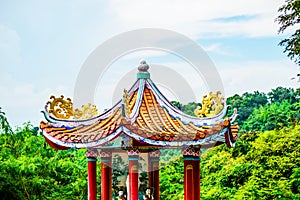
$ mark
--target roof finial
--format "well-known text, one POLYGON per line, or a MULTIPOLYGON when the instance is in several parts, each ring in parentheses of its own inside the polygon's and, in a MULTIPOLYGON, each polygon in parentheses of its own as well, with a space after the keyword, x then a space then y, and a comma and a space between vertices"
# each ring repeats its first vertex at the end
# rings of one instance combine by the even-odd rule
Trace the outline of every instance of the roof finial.
POLYGON ((146 62, 145 60, 141 60, 140 63, 140 65, 138 67, 139 72, 148 72, 149 66, 146 62))
POLYGON ((137 78, 140 79, 140 78, 142 79, 146 79, 150 78, 150 73, 148 72, 149 66, 146 62, 145 60, 141 60, 139 65, 138 68, 137 78))

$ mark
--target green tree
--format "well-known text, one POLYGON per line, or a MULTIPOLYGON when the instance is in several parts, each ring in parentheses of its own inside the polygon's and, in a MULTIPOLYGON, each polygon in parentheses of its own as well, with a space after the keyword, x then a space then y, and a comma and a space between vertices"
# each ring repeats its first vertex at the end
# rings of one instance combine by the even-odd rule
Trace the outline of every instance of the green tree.
POLYGON ((197 107, 197 106, 201 106, 201 103, 190 102, 190 103, 182 105, 184 104, 181 103, 176 101, 172 101, 172 104, 175 106, 183 112, 189 115, 194 116, 195 116, 194 111, 197 107))
POLYGON ((183 193, 184 172, 183 165, 183 160, 182 156, 177 159, 170 162, 166 165, 163 166, 160 171, 160 193, 161 199, 168 200, 182 200, 184 196, 183 193))
POLYGON ((299 103, 292 104, 290 103, 286 100, 285 100, 280 103, 279 102, 275 102, 271 104, 267 104, 264 106, 259 107, 261 108, 256 108, 245 123, 244 123, 242 128, 245 130, 250 131, 263 131, 268 130, 279 129, 296 124, 297 124, 300 119, 299 112, 299 103))
POLYGON ((182 106, 182 111, 187 114, 193 116, 195 116, 194 112, 197 107, 202 105, 200 104, 202 103, 199 103, 191 102, 187 104, 182 106))
MULTIPOLYGON (((256 91, 252 93, 247 92, 241 95, 236 94, 231 97, 227 98, 227 104, 231 106, 233 108, 235 108, 238 110, 238 114, 239 114, 236 121, 241 127, 243 124, 251 114, 255 108, 257 108, 268 103, 268 99, 265 93, 264 93, 256 91)), ((228 116, 232 115, 232 108, 229 113, 228 112, 228 116)))
MULTIPOLYGON (((276 19, 276 21, 280 24, 279 33, 284 33, 288 28, 293 27, 297 27, 295 26, 300 24, 300 1, 298 0, 286 0, 286 3, 280 7, 278 11, 280 14, 276 19)), ((285 48, 284 52, 287 53, 288 57, 293 60, 299 65, 300 65, 300 31, 299 26, 298 27, 292 35, 288 38, 282 40, 279 44, 280 46, 284 46, 285 48)))
POLYGON ((172 101, 170 102, 180 110, 182 110, 182 105, 183 107, 182 103, 176 101, 172 101))
POLYGON ((0 134, 12 134, 12 130, 6 117, 4 111, 3 113, 1 106, 0 108, 0 134))
POLYGON ((275 102, 279 102, 280 103, 285 100, 289 102, 290 103, 292 103, 296 102, 298 97, 293 88, 285 88, 281 86, 271 90, 272 91, 268 93, 268 96, 271 103, 275 102))
POLYGON ((59 199, 87 199, 87 175, 85 150, 72 150, 58 151, 47 145, 44 137, 37 133, 35 128, 29 123, 27 123, 16 129, 13 134, 1 134, 0 137, 0 172, 0 193, 1 199, 59 199))
POLYGON ((234 148, 230 149, 223 145, 208 150, 201 158, 201 199, 292 199, 300 199, 300 192, 299 188, 300 184, 300 153, 299 149, 300 143, 300 125, 293 128, 284 128, 280 130, 276 130, 260 133, 245 134, 241 136, 234 148))

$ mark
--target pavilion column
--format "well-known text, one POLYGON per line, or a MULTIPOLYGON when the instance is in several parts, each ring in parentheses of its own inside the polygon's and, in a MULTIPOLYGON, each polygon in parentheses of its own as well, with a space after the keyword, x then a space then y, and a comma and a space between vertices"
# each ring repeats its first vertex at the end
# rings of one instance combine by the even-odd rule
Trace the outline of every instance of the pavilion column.
POLYGON ((96 174, 96 166, 98 153, 96 149, 87 149, 86 153, 88 165, 88 200, 96 200, 97 195, 97 191, 96 174))
POLYGON ((101 151, 100 155, 101 159, 101 200, 111 200, 112 198, 112 158, 112 153, 109 151, 101 151))
POLYGON ((138 200, 138 193, 139 187, 138 189, 139 177, 138 168, 139 162, 138 164, 139 156, 139 150, 137 149, 132 149, 128 151, 128 158, 129 166, 128 164, 129 176, 129 190, 128 199, 133 200, 138 200))
POLYGON ((150 152, 148 155, 148 171, 149 169, 148 176, 148 186, 153 189, 153 196, 155 200, 159 200, 160 198, 160 190, 159 173, 159 165, 160 151, 158 150, 156 151, 150 152))
POLYGON ((194 156, 194 160, 192 161, 193 163, 193 170, 194 168, 193 179, 195 180, 194 187, 194 199, 200 199, 200 156, 194 156))
POLYGON ((200 148, 188 147, 182 151, 184 163, 184 200, 200 200, 200 148))

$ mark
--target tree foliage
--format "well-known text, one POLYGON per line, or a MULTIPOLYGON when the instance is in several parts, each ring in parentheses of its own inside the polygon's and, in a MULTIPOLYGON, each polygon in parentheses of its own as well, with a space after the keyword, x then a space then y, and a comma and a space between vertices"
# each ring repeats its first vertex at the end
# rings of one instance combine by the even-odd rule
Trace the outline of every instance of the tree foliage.
POLYGON ((280 103, 276 102, 262 106, 259 108, 255 109, 243 126, 243 129, 249 131, 254 130, 263 131, 267 130, 280 129, 287 126, 296 125, 300 120, 300 114, 299 109, 300 101, 293 104, 289 103, 286 99, 280 103))
MULTIPOLYGON (((256 92, 250 93, 247 92, 241 95, 236 94, 231 97, 227 98, 227 104, 231 106, 232 108, 236 108, 238 111, 238 116, 236 121, 241 127, 243 124, 251 114, 255 108, 257 108, 264 105, 268 103, 268 98, 266 94, 258 91, 254 91, 256 92)), ((232 110, 229 111, 228 116, 232 115, 232 110)))
MULTIPOLYGON (((300 124, 292 128, 284 128, 280 130, 274 130, 266 132, 251 132, 242 135, 234 148, 228 149, 225 145, 221 145, 208 150, 201 156, 201 199, 217 200, 222 199, 300 199, 300 142, 300 124)), ((161 169, 161 199, 183 199, 183 161, 181 157, 161 169)))
MULTIPOLYGON (((238 121, 243 131, 234 148, 229 150, 224 144, 204 152, 201 159, 201 199, 300 199, 300 148, 300 127, 299 123, 300 117, 300 89, 295 90, 288 88, 279 87, 266 94, 261 92, 245 93, 241 95, 235 95, 227 99, 227 103, 238 109, 238 121)), ((72 149, 70 150, 58 151, 51 148, 33 125, 27 123, 13 131, 10 126, 4 112, 0 108, 0 172, 0 193, 1 199, 87 199, 87 165, 85 153, 85 149, 79 150, 72 149)), ((183 184, 184 180, 182 155, 180 151, 162 150, 160 178, 161 199, 183 199, 183 184)), ((113 171, 113 187, 118 187, 118 176, 124 175, 128 167, 126 162, 115 155, 113 164, 119 167, 113 171)), ((199 104, 195 103, 184 105, 178 102, 177 106, 190 115, 199 104)), ((147 172, 140 175, 141 180, 147 180, 147 172)), ((100 189, 100 175, 96 179, 100 189)))
MULTIPOLYGON (((227 99, 227 104, 233 108, 237 108, 238 112, 238 116, 236 120, 242 130, 258 130, 262 131, 266 130, 270 130, 297 123, 299 119, 298 105, 300 100, 300 90, 299 88, 295 90, 292 88, 288 88, 278 87, 265 94, 265 93, 256 91, 252 93, 247 92, 241 95, 236 94, 228 98, 227 99)), ((229 117, 232 113, 232 110, 228 114, 229 117)))
POLYGON ((299 95, 297 94, 297 90, 295 91, 291 88, 278 87, 276 88, 271 90, 271 92, 267 93, 268 97, 269 97, 270 103, 272 103, 276 102, 280 103, 284 101, 287 101, 289 103, 294 103, 299 99, 299 95))
POLYGON ((87 175, 85 150, 80 150, 58 151, 47 145, 44 138, 36 133, 36 129, 29 123, 26 123, 22 128, 18 128, 13 134, 4 134, 0 135, 0 144, 1 148, 0 153, 0 193, 1 199, 80 199, 87 199, 87 175))
POLYGON ((300 143, 300 125, 293 128, 284 128, 278 131, 275 130, 262 133, 253 133, 250 138, 247 134, 242 136, 237 143, 236 148, 229 149, 223 145, 217 147, 210 150, 201 157, 201 199, 300 199, 300 172, 300 153, 299 149, 300 143), (247 150, 245 152, 245 145, 247 150))
POLYGON ((3 113, 1 106, 0 108, 0 134, 12 134, 12 130, 6 117, 4 111, 3 113))
MULTIPOLYGON (((300 24, 300 1, 298 0, 286 0, 286 3, 280 7, 278 11, 280 14, 276 19, 276 21, 280 24, 279 33, 283 33, 284 32, 289 28, 300 24)), ((298 27, 292 35, 288 38, 282 40, 279 44, 280 45, 285 47, 285 48, 284 52, 293 60, 299 65, 300 65, 300 32, 299 25, 298 27)))
POLYGON ((176 106, 179 109, 185 113, 191 116, 195 116, 194 111, 197 107, 197 106, 201 106, 201 103, 199 103, 191 102, 187 104, 183 104, 179 102, 173 101, 172 100, 172 104, 176 106))
POLYGON ((181 200, 184 198, 183 185, 184 181, 183 166, 183 161, 182 156, 177 159, 173 161, 168 163, 168 165, 163 166, 163 167, 160 171, 160 188, 161 194, 160 192, 161 199, 168 200, 181 200))
MULTIPOLYGON (((210 149, 203 154, 201 160, 201 199, 300 199, 300 164, 299 159, 300 127, 299 123, 300 117, 300 89, 295 89, 279 87, 266 94, 261 92, 245 93, 242 95, 235 95, 227 99, 227 103, 238 109, 238 121, 243 131, 234 148, 230 149, 223 145, 210 149)), ((173 163, 171 168, 167 166, 161 170, 162 178, 165 181, 177 180, 178 181, 183 179, 183 165, 180 165, 182 158, 173 163)), ((174 199, 180 199, 183 189, 177 185, 172 189, 172 185, 164 182, 168 187, 165 192, 162 192, 162 198, 168 198, 169 195, 174 199), (175 190, 177 186, 177 192, 175 196, 171 191, 175 190)))

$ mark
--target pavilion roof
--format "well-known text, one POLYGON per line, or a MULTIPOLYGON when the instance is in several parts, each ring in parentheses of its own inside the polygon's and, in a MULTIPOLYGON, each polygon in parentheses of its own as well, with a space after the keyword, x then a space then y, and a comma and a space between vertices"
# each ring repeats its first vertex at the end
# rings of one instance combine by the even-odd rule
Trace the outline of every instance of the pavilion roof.
POLYGON ((151 145, 160 146, 176 147, 194 145, 213 145, 217 143, 225 143, 231 147, 237 138, 238 124, 232 124, 236 115, 236 110, 233 116, 229 118, 225 118, 227 111, 226 104, 220 113, 211 117, 204 117, 200 118, 187 115, 180 110, 167 100, 152 81, 147 70, 138 72, 138 79, 127 93, 125 89, 123 97, 117 104, 103 114, 87 119, 57 119, 46 107, 44 114, 46 122, 41 121, 40 126, 47 141, 52 147, 60 149, 73 147, 77 148, 96 147, 100 147, 112 141, 123 133, 137 141, 151 145))

